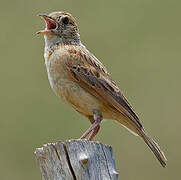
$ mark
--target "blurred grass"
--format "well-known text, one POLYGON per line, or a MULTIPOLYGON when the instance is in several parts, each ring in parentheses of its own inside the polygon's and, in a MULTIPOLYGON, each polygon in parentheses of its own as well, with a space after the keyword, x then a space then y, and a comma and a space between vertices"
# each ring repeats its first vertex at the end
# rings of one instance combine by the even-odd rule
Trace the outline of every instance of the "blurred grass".
POLYGON ((117 123, 106 121, 102 123, 102 129, 96 139, 112 146, 120 175, 120 179, 135 180, 153 179, 166 180, 179 178, 180 152, 181 145, 180 140, 180 109, 181 105, 180 96, 181 85, 180 80, 181 54, 180 47, 181 37, 180 10, 181 2, 176 0, 171 1, 165 0, 154 0, 146 1, 142 0, 98 1, 68 0, 50 1, 46 0, 32 1, 17 0, 7 1, 2 0, 0 8, 1 24, 0 42, 1 52, 0 80, 1 84, 0 103, 0 112, 1 116, 0 127, 0 179, 5 180, 41 179, 40 172, 36 164, 33 153, 36 147, 40 147, 44 143, 79 137, 90 124, 87 120, 62 103, 53 93, 49 86, 43 56, 44 41, 43 37, 35 35, 36 31, 42 29, 44 23, 35 15, 42 12, 49 12, 62 10, 71 12, 76 18, 78 22, 83 43, 106 65, 113 78, 126 95, 144 123, 146 129, 159 143, 168 158, 168 165, 166 169, 162 169, 149 151, 145 144, 138 138, 131 135, 117 123))

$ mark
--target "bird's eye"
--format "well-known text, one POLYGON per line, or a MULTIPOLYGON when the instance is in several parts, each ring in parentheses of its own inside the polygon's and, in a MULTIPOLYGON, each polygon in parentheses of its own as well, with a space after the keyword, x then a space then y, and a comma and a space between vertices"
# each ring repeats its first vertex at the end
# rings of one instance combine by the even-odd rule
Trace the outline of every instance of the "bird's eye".
POLYGON ((63 19, 62 17, 62 21, 64 24, 68 24, 69 22, 69 18, 68 17, 64 17, 63 19))

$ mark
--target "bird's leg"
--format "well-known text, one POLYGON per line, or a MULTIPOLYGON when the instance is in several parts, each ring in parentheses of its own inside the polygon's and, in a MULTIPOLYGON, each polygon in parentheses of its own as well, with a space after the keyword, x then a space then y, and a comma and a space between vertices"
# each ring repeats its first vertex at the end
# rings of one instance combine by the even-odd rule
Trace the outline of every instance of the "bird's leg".
POLYGON ((100 111, 98 110, 93 110, 93 117, 95 121, 94 122, 90 127, 80 138, 81 139, 82 139, 86 138, 91 131, 92 131, 92 132, 89 138, 87 139, 92 140, 98 132, 100 128, 100 124, 103 118, 102 119, 102 115, 100 111))
POLYGON ((88 139, 88 140, 92 141, 94 137, 95 137, 98 132, 100 128, 100 124, 98 125, 97 126, 92 132, 88 139))

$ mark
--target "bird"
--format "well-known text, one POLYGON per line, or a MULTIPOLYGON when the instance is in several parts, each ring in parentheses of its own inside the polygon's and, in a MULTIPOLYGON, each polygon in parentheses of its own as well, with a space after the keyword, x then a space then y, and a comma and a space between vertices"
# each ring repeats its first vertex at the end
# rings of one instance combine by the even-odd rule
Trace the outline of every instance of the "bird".
POLYGON ((88 118, 91 124, 91 125, 79 139, 83 139, 89 136, 88 140, 92 141, 100 129, 100 125, 103 119, 108 119, 117 121, 135 135, 141 137, 154 154, 162 166, 165 167, 167 160, 163 152, 155 141, 148 136, 142 123, 130 104, 119 88, 113 80, 110 74, 105 67, 81 42, 79 30, 77 23, 74 17, 68 12, 61 11, 59 12, 53 12, 48 15, 43 13, 44 14, 37 14, 44 20, 46 25, 44 30, 39 31, 36 33, 44 35, 45 44, 44 53, 44 57, 49 81, 51 87, 57 96, 82 115, 88 118))

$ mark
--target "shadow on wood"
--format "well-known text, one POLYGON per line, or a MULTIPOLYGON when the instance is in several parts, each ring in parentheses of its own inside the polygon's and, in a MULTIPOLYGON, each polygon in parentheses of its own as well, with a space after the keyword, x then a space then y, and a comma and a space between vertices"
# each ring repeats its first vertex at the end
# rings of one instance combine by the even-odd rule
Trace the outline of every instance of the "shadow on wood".
POLYGON ((85 140, 71 140, 64 142, 50 143, 45 145, 41 148, 37 148, 35 152, 35 156, 41 171, 44 180, 118 180, 118 173, 116 169, 115 162, 113 156, 112 149, 110 146, 97 142, 85 140))

